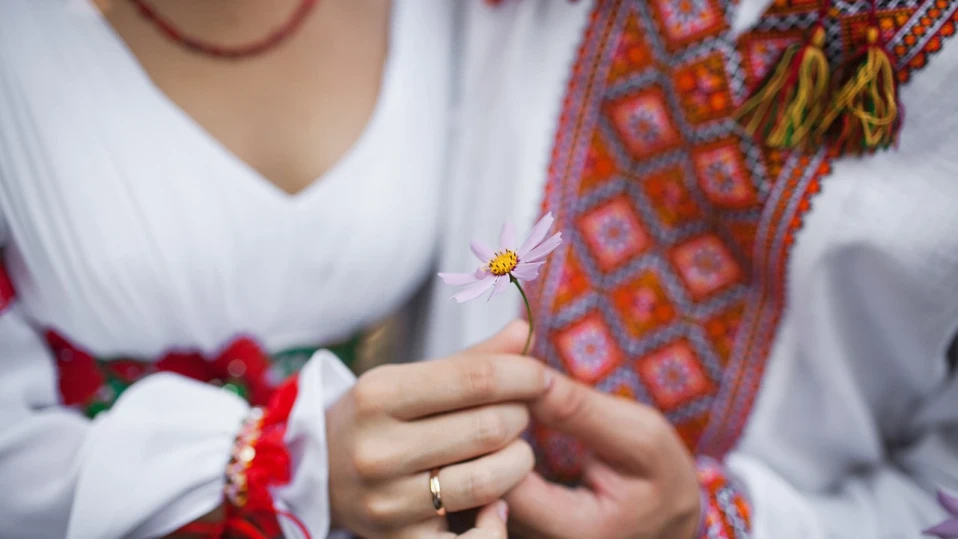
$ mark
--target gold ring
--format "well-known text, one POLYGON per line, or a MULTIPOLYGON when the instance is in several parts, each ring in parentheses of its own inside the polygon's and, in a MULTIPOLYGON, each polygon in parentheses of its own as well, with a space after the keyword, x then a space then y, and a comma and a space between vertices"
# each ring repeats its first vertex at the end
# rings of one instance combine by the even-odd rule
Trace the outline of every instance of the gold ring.
POLYGON ((442 517, 447 513, 442 501, 441 488, 439 477, 439 468, 435 468, 430 471, 429 482, 429 489, 431 493, 433 506, 437 515, 442 517))

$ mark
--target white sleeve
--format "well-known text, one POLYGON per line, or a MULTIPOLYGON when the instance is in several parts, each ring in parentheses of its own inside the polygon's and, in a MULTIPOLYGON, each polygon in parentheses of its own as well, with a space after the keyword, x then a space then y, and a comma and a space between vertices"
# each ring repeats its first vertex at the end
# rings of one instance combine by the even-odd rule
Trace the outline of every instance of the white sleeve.
MULTIPOLYGON (((795 286, 803 292, 783 321, 774 354, 767 365, 760 392, 739 447, 728 456, 727 467, 742 480, 753 506, 753 539, 920 539, 921 532, 948 517, 935 498, 936 488, 958 493, 958 374, 948 358, 958 313, 953 286, 927 287, 939 275, 947 275, 955 265, 932 257, 919 263, 923 269, 906 278, 900 268, 907 256, 878 256, 873 249, 863 248, 844 253, 808 272, 794 272, 795 286)), ((829 234, 827 223, 810 223, 807 234, 829 234)), ((856 234, 853 218, 841 234, 856 234)), ((816 238, 797 249, 816 249, 816 238)))
MULTIPOLYGON (((858 466, 848 463, 828 488, 812 488, 793 477, 804 472, 800 469, 777 465, 784 460, 811 465, 817 456, 803 453, 784 438, 767 445, 769 449, 775 446, 780 455, 773 456, 748 450, 733 452, 728 459, 728 468, 745 484, 753 511, 752 536, 756 539, 844 539, 873 538, 920 539, 922 530, 942 521, 948 516, 936 502, 934 492, 937 487, 958 493, 958 379, 954 379, 947 389, 936 395, 933 403, 916 412, 923 422, 920 438, 896 448, 891 446, 879 464, 862 462, 858 466)), ((827 417, 818 416, 824 426, 830 421, 827 417)))
POLYGON ((28 324, 16 302, 0 315, 0 485, 0 521, 9 537, 31 537, 81 539, 157 536, 168 533, 217 507, 221 502, 224 472, 233 439, 248 409, 245 403, 234 395, 178 376, 161 374, 148 377, 124 392, 111 411, 100 414, 92 421, 59 405, 54 363, 38 333, 28 324))
MULTIPOLYGON (((159 374, 147 377, 126 390, 110 411, 102 413, 93 421, 59 405, 56 375, 47 347, 15 303, 0 314, 0 486, 0 536, 81 539, 145 538, 165 535, 207 513, 221 503, 225 469, 235 435, 249 407, 232 393, 175 375, 159 374)), ((303 371, 299 396, 290 417, 287 438, 295 465, 292 484, 274 493, 277 504, 299 516, 315 537, 324 537, 329 523, 328 512, 324 409, 352 383, 350 373, 328 352, 312 360, 303 371)))

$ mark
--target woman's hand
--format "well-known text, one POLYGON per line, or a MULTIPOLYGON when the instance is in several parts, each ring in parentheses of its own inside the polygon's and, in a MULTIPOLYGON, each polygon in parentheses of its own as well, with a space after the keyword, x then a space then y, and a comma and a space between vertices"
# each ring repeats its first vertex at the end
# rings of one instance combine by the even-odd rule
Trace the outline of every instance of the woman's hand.
POLYGON ((532 415, 542 424, 574 436, 592 452, 594 457, 585 463, 583 471, 584 488, 572 489, 547 482, 539 475, 532 473, 505 497, 512 510, 512 523, 517 536, 529 539, 576 539, 584 537, 599 539, 694 539, 700 522, 701 494, 694 461, 667 419, 656 410, 633 401, 606 394, 557 374, 554 384, 544 397, 531 405, 532 415))
MULTIPOLYGON (((378 367, 362 376, 352 390, 327 411, 331 510, 334 527, 344 528, 367 538, 424 539, 451 536, 445 529, 445 519, 436 515, 429 487, 429 470, 440 467, 441 498, 446 511, 453 512, 493 504, 532 470, 534 461, 530 447, 518 437, 529 422, 525 402, 545 394, 552 376, 540 362, 516 354, 524 344, 528 325, 516 321, 491 339, 456 356, 428 362, 378 367)), ((467 537, 493 537, 488 514, 467 537)))

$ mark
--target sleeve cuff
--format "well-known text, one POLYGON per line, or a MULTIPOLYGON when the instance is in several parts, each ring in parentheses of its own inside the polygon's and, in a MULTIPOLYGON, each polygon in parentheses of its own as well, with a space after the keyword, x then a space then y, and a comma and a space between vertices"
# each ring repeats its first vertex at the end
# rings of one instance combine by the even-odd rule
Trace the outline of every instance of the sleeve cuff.
POLYGON ((264 537, 326 537, 329 530, 328 470, 325 434, 325 409, 350 387, 354 378, 331 353, 319 351, 297 376, 285 382, 274 392, 267 407, 252 409, 240 429, 230 453, 230 461, 226 468, 225 505, 225 519, 217 524, 191 523, 180 531, 214 537, 221 537, 251 529, 261 530, 264 537))
POLYGON ((110 411, 97 416, 78 453, 79 470, 67 539, 95 539, 111 537, 153 537, 165 534, 213 509, 221 502, 224 483, 224 470, 235 435, 249 408, 243 401, 231 393, 175 375, 162 373, 147 377, 125 392, 110 411))
MULTIPOLYGON (((285 438, 292 462, 292 480, 286 485, 273 491, 276 508, 295 514, 305 525, 313 537, 326 537, 330 524, 328 489, 328 462, 325 423, 325 410, 340 398, 355 382, 355 378, 334 354, 326 350, 321 350, 315 354, 299 374, 299 393, 289 418, 285 438)), ((280 523, 288 537, 298 537, 296 525, 282 518, 280 523)))
POLYGON ((751 539, 752 507, 742 484, 735 480, 724 466, 712 458, 700 457, 696 463, 702 498, 699 530, 695 539, 751 539))

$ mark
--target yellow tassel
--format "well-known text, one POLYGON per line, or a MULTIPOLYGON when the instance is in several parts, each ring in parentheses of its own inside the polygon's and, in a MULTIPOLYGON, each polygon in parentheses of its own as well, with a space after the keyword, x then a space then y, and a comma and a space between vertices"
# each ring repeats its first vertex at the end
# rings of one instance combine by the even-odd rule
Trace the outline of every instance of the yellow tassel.
POLYGON ((896 143, 902 122, 902 116, 898 99, 898 85, 892 61, 885 49, 878 43, 879 33, 878 28, 869 28, 867 32, 867 48, 855 58, 839 80, 838 90, 834 92, 832 102, 820 127, 840 154, 858 154, 886 148, 896 143))
POLYGON ((808 43, 794 45, 788 48, 761 87, 734 114, 748 133, 770 148, 798 148, 817 147, 821 139, 818 124, 826 109, 830 75, 827 59, 823 50, 825 31, 821 26, 815 28, 808 43))

